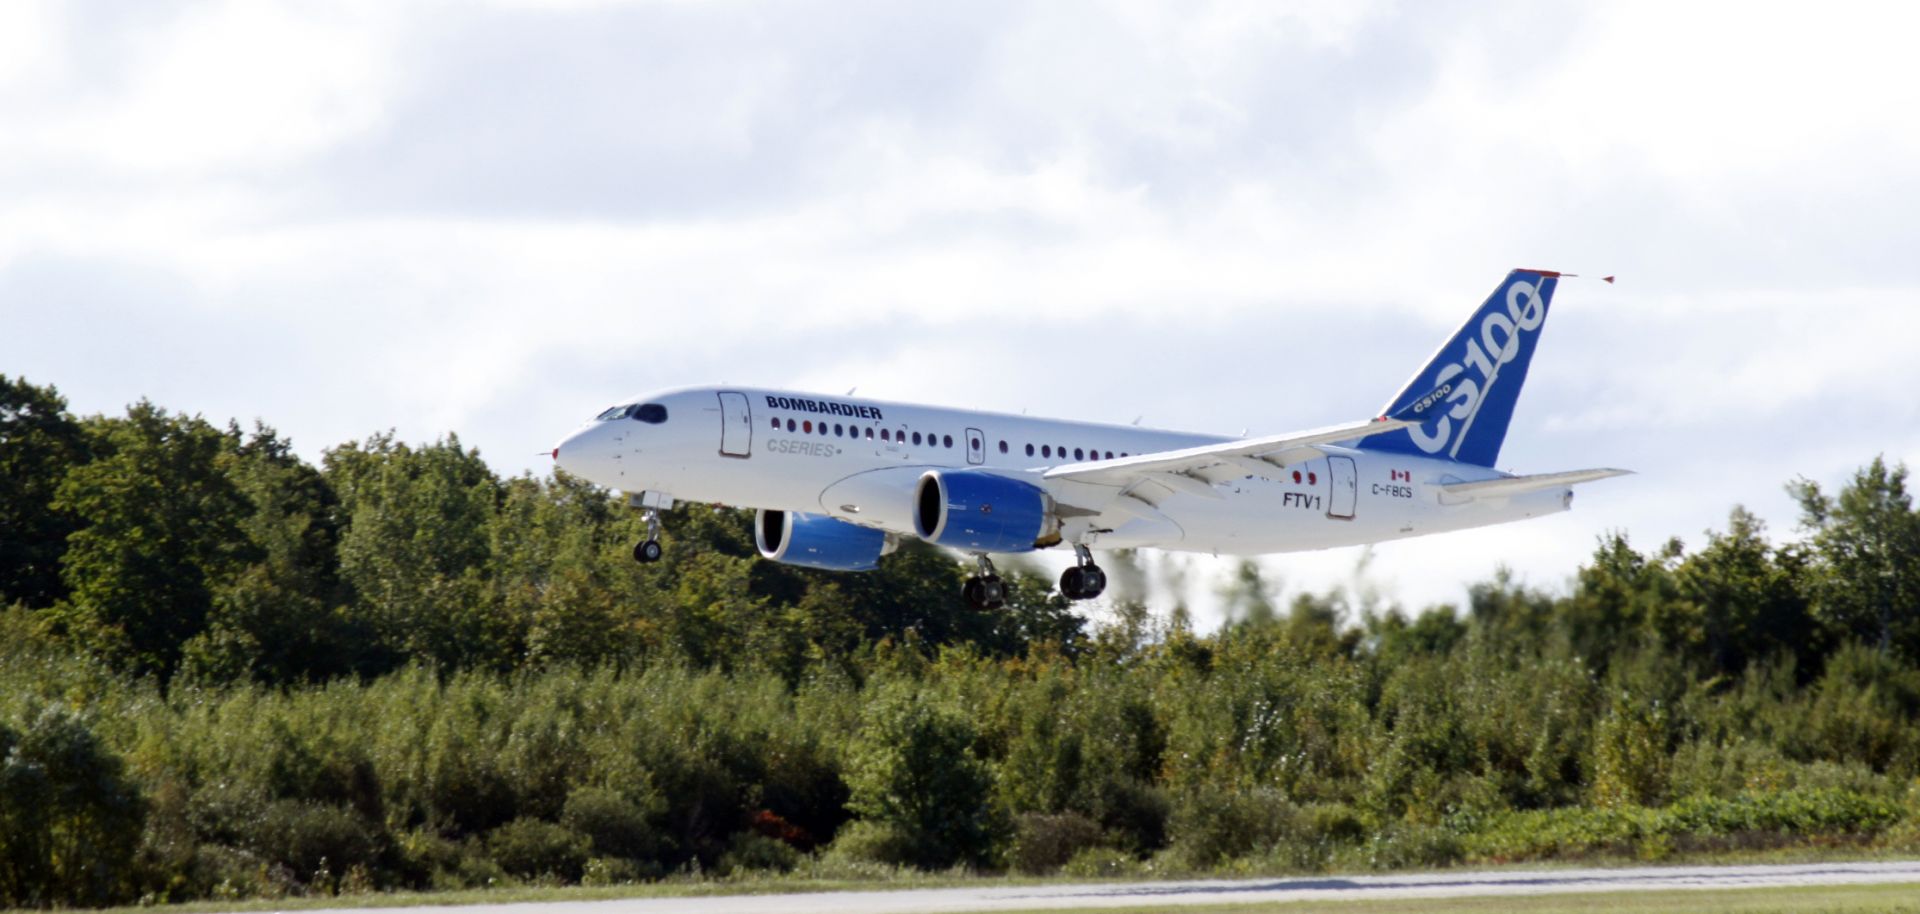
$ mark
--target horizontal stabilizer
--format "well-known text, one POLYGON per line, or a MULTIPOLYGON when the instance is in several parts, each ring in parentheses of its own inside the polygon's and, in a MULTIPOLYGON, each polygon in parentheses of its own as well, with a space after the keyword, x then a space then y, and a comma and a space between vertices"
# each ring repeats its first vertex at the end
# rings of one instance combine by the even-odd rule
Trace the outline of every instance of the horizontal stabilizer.
POLYGON ((1438 487, 1447 495, 1463 498, 1487 498, 1508 497, 1540 490, 1573 485, 1608 478, 1633 474, 1630 470, 1606 468, 1597 468, 1542 474, 1506 477, 1477 481, 1443 484, 1438 487))

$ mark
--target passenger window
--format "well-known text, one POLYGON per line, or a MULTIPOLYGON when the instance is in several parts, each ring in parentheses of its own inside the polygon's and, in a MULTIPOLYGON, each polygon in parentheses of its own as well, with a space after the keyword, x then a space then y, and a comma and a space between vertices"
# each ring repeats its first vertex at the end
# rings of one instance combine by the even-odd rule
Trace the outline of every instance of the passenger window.
POLYGON ((796 423, 793 419, 788 419, 785 424, 786 426, 786 431, 793 432, 796 430, 796 423))
POLYGON ((922 444, 922 434, 918 431, 912 433, 912 443, 917 446, 922 444))
POLYGON ((953 448, 953 438, 949 435, 945 435, 943 438, 944 447, 949 448, 953 448))
POLYGON ((833 427, 833 432, 836 437, 844 437, 844 425, 836 423, 833 427))
POLYGON ((1052 449, 1050 445, 1042 445, 1041 450, 1043 458, 1051 458, 1052 454, 1052 449))
POLYGON ((886 429, 881 429, 880 434, 881 441, 891 441, 890 431, 886 429))
POLYGON ((1033 457, 1035 453, 1035 448, 1031 443, 1027 443, 1024 448, 1026 456, 1033 457))
POLYGON ((804 433, 811 434, 813 430, 812 424, 810 420, 807 420, 802 423, 802 428, 804 433))
POLYGON ((865 436, 866 440, 871 441, 874 439, 874 429, 870 427, 865 429, 865 436))
POLYGON ((1084 459, 1084 453, 1081 449, 1077 448, 1073 451, 1075 460, 1080 460, 1084 459))
POLYGON ((1111 460, 1114 459, 1114 452, 1108 451, 1104 453, 1105 459, 1111 460))
POLYGON ((780 427, 781 423, 779 419, 776 417, 771 420, 772 428, 777 431, 780 427))
POLYGON ((1009 446, 1007 441, 1001 440, 998 445, 999 452, 1006 455, 1009 451, 1009 446))

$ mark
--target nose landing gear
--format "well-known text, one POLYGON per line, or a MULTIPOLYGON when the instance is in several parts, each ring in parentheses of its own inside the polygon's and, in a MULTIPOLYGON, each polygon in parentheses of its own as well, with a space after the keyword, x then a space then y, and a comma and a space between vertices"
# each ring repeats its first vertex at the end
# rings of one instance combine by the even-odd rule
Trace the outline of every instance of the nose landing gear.
POLYGON ((989 559, 983 553, 976 556, 978 573, 967 580, 963 586, 963 597, 971 608, 978 610, 1002 608, 1005 604, 1006 591, 1004 583, 989 559))
POLYGON ((1087 546, 1075 543, 1076 564, 1063 572, 1060 581, 1060 590, 1063 596, 1075 601, 1095 598, 1103 593, 1107 583, 1106 574, 1094 562, 1087 546))
POLYGON ((662 526, 659 512, 664 508, 672 508, 673 500, 669 497, 649 492, 644 492, 630 497, 629 504, 641 510, 643 519, 647 522, 647 534, 645 539, 635 545, 632 554, 635 561, 645 565, 660 561, 663 556, 663 549, 659 541, 659 536, 662 526))

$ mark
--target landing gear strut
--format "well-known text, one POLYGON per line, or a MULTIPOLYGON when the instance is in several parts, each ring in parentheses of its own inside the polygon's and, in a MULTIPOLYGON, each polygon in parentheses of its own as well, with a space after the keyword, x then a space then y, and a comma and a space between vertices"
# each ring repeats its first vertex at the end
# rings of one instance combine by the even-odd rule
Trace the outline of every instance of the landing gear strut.
MULTIPOLYGON (((632 553, 635 561, 644 564, 651 564, 660 561, 663 556, 663 549, 659 541, 659 536, 662 526, 659 511, 661 506, 656 499, 650 498, 646 492, 632 498, 632 503, 642 511, 642 516, 647 525, 647 537, 635 546, 632 553)), ((670 507, 672 501, 668 500, 664 504, 670 507)))
POLYGON ((1087 545, 1075 544, 1076 564, 1063 572, 1060 581, 1060 592, 1070 600, 1092 599, 1103 593, 1107 582, 1105 572, 1094 563, 1087 545))
POLYGON ((967 580, 963 587, 963 595, 969 606, 974 609, 998 609, 1005 605, 1005 585, 987 556, 981 554, 976 556, 978 572, 967 580))

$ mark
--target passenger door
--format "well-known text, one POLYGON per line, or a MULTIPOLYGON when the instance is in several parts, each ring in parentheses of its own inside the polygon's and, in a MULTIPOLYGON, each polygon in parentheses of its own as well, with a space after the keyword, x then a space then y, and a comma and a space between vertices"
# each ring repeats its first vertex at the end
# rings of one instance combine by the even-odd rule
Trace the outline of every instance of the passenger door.
POLYGON ((743 458, 751 457, 752 421, 748 397, 744 393, 723 391, 718 393, 722 414, 722 430, 720 454, 724 456, 743 458))
POLYGON ((1336 519, 1353 520, 1357 501, 1357 470, 1353 458, 1331 455, 1328 459, 1329 469, 1329 479, 1331 488, 1328 505, 1328 517, 1336 519))

